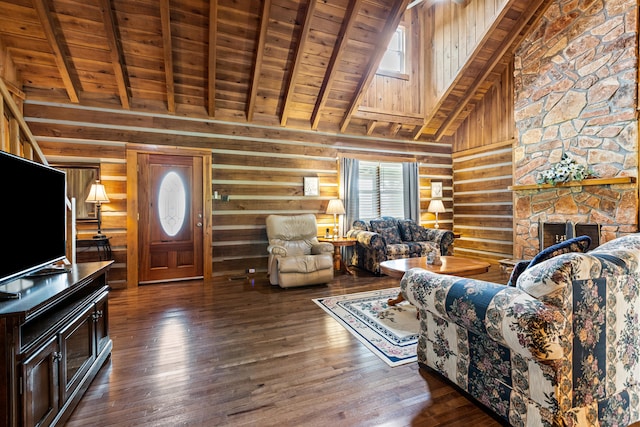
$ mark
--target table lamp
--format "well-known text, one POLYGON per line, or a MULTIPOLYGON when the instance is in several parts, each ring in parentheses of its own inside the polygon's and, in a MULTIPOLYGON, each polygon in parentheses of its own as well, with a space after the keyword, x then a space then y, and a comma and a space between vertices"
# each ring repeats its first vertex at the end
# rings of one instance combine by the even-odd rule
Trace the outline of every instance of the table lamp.
POLYGON ((329 201, 326 213, 329 214, 333 214, 334 218, 334 222, 333 237, 336 238, 338 237, 337 215, 341 215, 346 213, 343 203, 341 199, 333 199, 329 201))
POLYGON ((434 199, 430 201, 427 211, 433 213, 435 213, 435 228, 437 229, 439 228, 438 219, 438 214, 444 212, 445 212, 445 208, 443 204, 442 200, 436 199, 434 199))
POLYGON ((97 234, 92 237, 95 239, 99 239, 107 237, 101 233, 101 203, 110 203, 108 198, 103 184, 100 184, 98 179, 94 184, 92 184, 88 195, 86 201, 88 203, 96 203, 96 215, 98 223, 98 229, 97 234))

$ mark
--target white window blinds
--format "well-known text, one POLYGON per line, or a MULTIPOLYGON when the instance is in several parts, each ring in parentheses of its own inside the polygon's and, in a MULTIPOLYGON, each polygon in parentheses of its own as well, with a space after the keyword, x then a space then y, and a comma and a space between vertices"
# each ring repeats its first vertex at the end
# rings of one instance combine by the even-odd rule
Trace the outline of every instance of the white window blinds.
POLYGON ((404 203, 403 170, 401 163, 366 162, 362 161, 359 167, 359 210, 361 219, 371 219, 383 216, 388 216, 400 218, 404 218, 404 203))

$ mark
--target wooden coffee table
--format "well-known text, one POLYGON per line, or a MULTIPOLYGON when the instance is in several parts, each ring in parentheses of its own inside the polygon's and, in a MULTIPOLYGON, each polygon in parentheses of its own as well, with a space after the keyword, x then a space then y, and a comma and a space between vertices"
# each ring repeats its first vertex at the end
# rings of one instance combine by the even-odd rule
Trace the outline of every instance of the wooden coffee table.
MULTIPOLYGON (((435 265, 427 264, 427 257, 405 258, 380 262, 380 272, 389 276, 400 278, 409 270, 413 268, 421 268, 435 273, 459 276, 463 277, 487 272, 490 267, 490 263, 474 259, 455 256, 441 256, 441 265, 435 265)), ((397 298, 388 300, 388 304, 392 306, 404 300, 401 292, 397 298)))

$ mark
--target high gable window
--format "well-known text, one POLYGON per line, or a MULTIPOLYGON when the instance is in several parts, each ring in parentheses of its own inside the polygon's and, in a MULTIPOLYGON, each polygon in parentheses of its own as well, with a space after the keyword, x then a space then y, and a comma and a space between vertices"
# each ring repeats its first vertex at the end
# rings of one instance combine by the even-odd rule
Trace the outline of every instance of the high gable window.
POLYGON ((406 44, 406 29, 404 26, 400 25, 396 30, 392 37, 385 53, 379 66, 378 73, 383 74, 389 73, 398 74, 406 74, 406 51, 407 53, 406 44))
POLYGON ((404 189, 403 170, 402 163, 371 162, 365 161, 361 161, 359 167, 358 182, 359 196, 359 211, 361 219, 372 219, 384 216, 388 216, 400 218, 405 217, 404 206, 404 189))

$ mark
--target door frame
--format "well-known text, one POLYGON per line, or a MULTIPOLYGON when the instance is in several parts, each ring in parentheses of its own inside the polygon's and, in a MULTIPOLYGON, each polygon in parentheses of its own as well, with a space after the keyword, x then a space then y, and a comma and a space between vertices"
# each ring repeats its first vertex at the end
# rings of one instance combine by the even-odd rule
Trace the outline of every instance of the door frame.
POLYGON ((187 147, 153 146, 138 144, 128 144, 126 149, 127 187, 127 288, 138 287, 139 276, 138 254, 139 250, 138 231, 138 157, 138 153, 193 156, 202 158, 203 170, 202 176, 203 182, 203 249, 202 253, 203 271, 203 280, 209 280, 212 276, 212 233, 211 229, 212 207, 211 181, 212 177, 212 151, 187 147))

